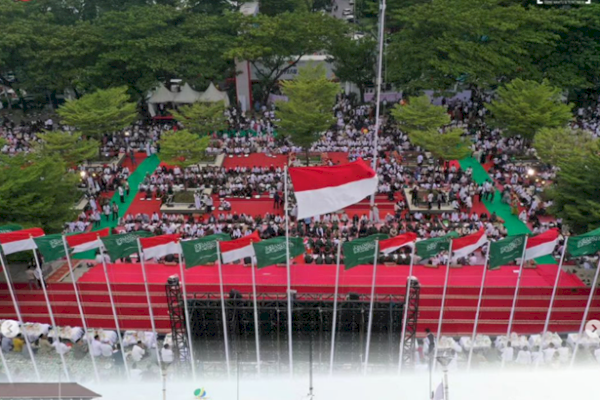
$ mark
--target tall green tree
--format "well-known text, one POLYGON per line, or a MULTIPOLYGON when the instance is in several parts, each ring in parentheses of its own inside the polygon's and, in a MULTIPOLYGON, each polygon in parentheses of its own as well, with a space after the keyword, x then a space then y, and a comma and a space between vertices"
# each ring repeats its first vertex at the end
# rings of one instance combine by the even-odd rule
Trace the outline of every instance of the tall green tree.
POLYGON ((330 16, 317 13, 296 12, 292 13, 288 12, 274 16, 260 15, 254 17, 237 16, 238 34, 233 46, 227 53, 227 57, 250 61, 260 80, 262 95, 261 99, 264 104, 280 79, 286 72, 295 67, 303 56, 309 55, 329 48, 334 39, 340 36, 347 29, 343 22, 330 16))
POLYGON ((516 79, 497 90, 496 99, 486 106, 492 113, 493 123, 504 130, 504 134, 508 136, 520 136, 530 143, 538 131, 543 128, 554 128, 565 127, 572 118, 572 104, 565 104, 562 100, 562 91, 558 88, 552 86, 545 80, 541 83, 533 81, 524 81, 520 79, 516 79))
POLYGON ((596 179, 600 172, 600 159, 597 143, 588 151, 575 154, 560 161, 555 184, 547 193, 553 204, 550 211, 562 219, 564 224, 568 225, 574 233, 580 234, 600 227, 600 200, 598 196, 600 192, 600 180, 596 179))
POLYGON ((41 143, 36 144, 37 150, 46 155, 51 156, 59 157, 69 166, 75 166, 87 160, 91 160, 98 154, 99 142, 93 139, 83 139, 81 133, 76 132, 54 131, 47 131, 40 135, 41 143))
POLYGON ((391 12, 397 23, 398 31, 392 35, 388 55, 388 64, 397 67, 388 69, 388 78, 403 88, 413 89, 452 89, 457 83, 472 84, 483 88, 497 85, 498 81, 518 77, 540 79, 543 73, 536 65, 540 58, 551 53, 560 37, 558 33, 565 30, 565 16, 555 10, 538 7, 526 8, 519 4, 503 4, 503 0, 433 0, 391 12))
POLYGON ((207 136, 202 137, 187 130, 178 130, 163 133, 160 140, 161 149, 160 153, 160 157, 163 162, 170 165, 179 166, 184 168, 198 163, 204 158, 206 149, 211 139, 207 136))
POLYGON ((576 130, 568 128, 542 128, 535 136, 533 142, 533 146, 541 160, 549 164, 556 165, 567 159, 571 158, 576 154, 589 151, 590 147, 594 141, 593 137, 588 132, 581 130, 576 130))
POLYGON ((471 154, 471 150, 469 144, 462 136, 464 132, 459 128, 452 128, 441 133, 437 130, 431 131, 415 131, 409 134, 409 138, 413 144, 418 146, 431 153, 436 159, 451 160, 460 160, 467 157, 471 154))
POLYGON ((99 90, 93 93, 87 94, 79 99, 68 101, 58 109, 58 113, 63 123, 74 127, 87 137, 96 138, 100 138, 103 134, 121 130, 132 124, 137 118, 136 104, 132 103, 125 87, 121 87, 104 90, 99 90))
POLYGON ((226 117, 224 113, 226 109, 224 101, 212 103, 202 102, 197 102, 187 106, 181 106, 178 110, 172 110, 171 113, 177 121, 184 125, 184 127, 194 134, 200 135, 204 135, 226 129, 228 125, 226 117))
POLYGON ((13 157, 0 155, 0 224, 9 222, 21 224, 25 226, 37 226, 42 228, 48 233, 57 233, 63 230, 65 221, 71 221, 77 215, 73 208, 80 195, 77 186, 80 178, 74 174, 66 173, 66 165, 61 159, 52 156, 39 154, 25 155, 20 154, 13 157))
POLYGON ((369 36, 355 39, 344 35, 335 40, 330 50, 330 57, 329 61, 333 62, 334 72, 337 78, 343 82, 352 82, 359 88, 361 102, 364 101, 364 93, 367 85, 375 82, 375 68, 377 60, 377 49, 376 42, 369 36))
POLYGON ((288 102, 282 101, 277 103, 280 129, 282 133, 289 136, 293 143, 301 147, 305 150, 307 166, 309 162, 309 150, 313 142, 334 123, 333 108, 336 96, 340 89, 339 85, 327 79, 324 66, 320 64, 310 64, 300 69, 297 78, 292 81, 282 82, 282 93, 288 98, 288 102))
POLYGON ((395 105, 391 112, 392 115, 397 122, 400 129, 410 134, 417 132, 427 132, 436 131, 440 128, 450 123, 450 118, 445 107, 433 105, 427 95, 422 95, 417 97, 412 97, 408 99, 408 103, 404 105, 400 104, 395 105))

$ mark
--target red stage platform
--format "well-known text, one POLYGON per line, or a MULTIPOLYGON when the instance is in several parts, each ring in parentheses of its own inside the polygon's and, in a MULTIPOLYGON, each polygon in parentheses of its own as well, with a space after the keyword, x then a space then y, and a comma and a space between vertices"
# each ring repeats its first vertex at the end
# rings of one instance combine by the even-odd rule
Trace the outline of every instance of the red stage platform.
MULTIPOLYGON (((482 267, 451 268, 442 334, 453 335, 468 335, 472 330, 481 279, 482 267)), ((519 333, 538 333, 542 330, 549 304, 557 265, 542 265, 535 269, 524 269, 513 329, 519 333)), ((140 264, 109 264, 110 278, 117 306, 121 327, 125 329, 151 329, 140 264)), ((488 272, 480 318, 480 332, 490 334, 505 334, 519 268, 512 266, 488 272)), ((561 332, 577 331, 590 290, 574 275, 562 273, 550 325, 551 330, 561 332)), ((96 328, 115 328, 102 267, 97 265, 83 275, 79 282, 88 326, 96 328)), ((436 329, 440 309, 445 269, 416 266, 413 275, 418 278, 422 286, 419 317, 419 333, 426 327, 436 329)), ((335 265, 304 265, 292 265, 292 289, 300 293, 333 294, 335 280, 335 265)), ((164 332, 170 331, 170 326, 164 286, 168 277, 179 273, 179 267, 148 263, 146 267, 158 329, 164 332)), ((74 294, 70 283, 49 284, 51 302, 59 324, 64 325, 81 326, 74 294)), ((376 294, 383 303, 391 300, 384 295, 404 295, 408 266, 378 266, 376 294)), ((195 293, 218 293, 218 273, 215 265, 187 269, 185 278, 189 298, 195 293)), ((18 284, 17 293, 24 319, 36 322, 49 322, 42 292, 38 290, 28 290, 24 284, 18 284)), ((369 293, 373 266, 365 265, 340 273, 340 293, 369 293)), ((286 267, 270 267, 256 271, 258 293, 286 293, 286 267)), ((251 293, 251 272, 248 266, 224 265, 223 269, 225 292, 235 288, 243 293, 251 293)), ((0 287, 0 318, 14 318, 14 311, 6 287, 0 287)), ((594 300, 589 319, 600 318, 600 291, 594 300)))

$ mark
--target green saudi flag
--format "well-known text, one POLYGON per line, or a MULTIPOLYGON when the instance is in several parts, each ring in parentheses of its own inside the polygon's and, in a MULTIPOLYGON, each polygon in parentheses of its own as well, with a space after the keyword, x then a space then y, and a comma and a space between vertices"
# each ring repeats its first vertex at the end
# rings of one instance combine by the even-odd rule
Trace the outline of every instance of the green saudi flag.
POLYGON ((45 262, 51 262, 59 259, 65 256, 65 252, 63 240, 61 234, 52 234, 39 237, 33 239, 38 249, 42 255, 45 262))
POLYGON ((0 226, 0 233, 7 233, 21 230, 24 228, 20 225, 16 224, 8 224, 0 226))
POLYGON ((579 257, 594 254, 600 251, 600 228, 597 229, 579 236, 569 237, 567 243, 567 251, 571 257, 579 257))
POLYGON ((504 239, 495 242, 491 242, 489 253, 489 264, 488 262, 489 269, 496 269, 513 261, 522 258, 525 244, 525 234, 520 234, 522 235, 509 236, 504 239))
MULTIPOLYGON (((278 237, 266 240, 255 243, 252 244, 254 249, 257 263, 257 268, 262 268, 273 265, 286 263, 287 260, 286 255, 286 242, 285 237, 278 237)), ((296 237, 291 237, 289 240, 289 252, 290 260, 301 255, 305 252, 305 247, 302 238, 296 237)))
POLYGON ((416 251, 417 255, 423 259, 428 259, 434 257, 440 253, 444 251, 449 251, 450 245, 450 241, 454 238, 460 237, 456 232, 453 231, 448 234, 444 236, 420 241, 416 241, 416 251))
POLYGON ((205 265, 217 261, 217 241, 230 241, 230 236, 226 234, 216 234, 197 239, 186 241, 181 241, 180 243, 185 260, 186 268, 190 268, 201 265, 205 265))
POLYGON ((155 236, 151 233, 146 231, 137 231, 133 232, 102 237, 101 240, 110 258, 113 262, 119 259, 124 258, 139 252, 137 241, 138 238, 145 238, 155 236))
POLYGON ((376 234, 364 238, 356 239, 343 243, 342 248, 343 246, 344 261, 345 269, 348 270, 359 265, 370 264, 375 261, 375 252, 376 240, 381 241, 390 237, 386 234, 376 234))

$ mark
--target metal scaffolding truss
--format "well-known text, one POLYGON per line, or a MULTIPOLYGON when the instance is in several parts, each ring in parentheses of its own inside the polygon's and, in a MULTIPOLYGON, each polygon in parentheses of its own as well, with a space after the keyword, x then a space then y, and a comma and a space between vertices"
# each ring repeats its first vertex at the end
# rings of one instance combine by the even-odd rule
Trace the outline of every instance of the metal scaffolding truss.
POLYGON ((414 365, 416 338, 418 318, 418 313, 420 292, 421 288, 418 280, 411 277, 407 283, 407 287, 405 305, 407 307, 406 322, 406 330, 403 344, 403 365, 410 367, 414 365), (409 283, 410 285, 410 291, 409 288, 409 283))
POLYGON ((178 279, 171 278, 165 286, 169 315, 171 324, 172 340, 172 351, 174 352, 176 360, 185 361, 189 361, 190 356, 187 335, 185 313, 183 300, 182 289, 178 279))

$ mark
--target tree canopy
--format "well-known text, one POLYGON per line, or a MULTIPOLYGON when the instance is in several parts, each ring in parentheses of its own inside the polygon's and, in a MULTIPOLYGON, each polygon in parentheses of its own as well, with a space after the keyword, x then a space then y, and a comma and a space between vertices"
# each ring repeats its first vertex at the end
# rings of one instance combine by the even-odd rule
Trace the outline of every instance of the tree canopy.
POLYGON ((292 81, 287 81, 282 84, 282 93, 288 97, 288 101, 281 101, 277 103, 278 113, 280 120, 279 125, 283 134, 288 135, 295 144, 305 149, 308 159, 308 151, 313 142, 317 139, 319 135, 330 127, 334 121, 332 110, 335 103, 336 96, 340 89, 336 83, 331 82, 327 79, 325 70, 322 65, 310 64, 300 69, 297 78, 292 81))
POLYGON ((99 142, 93 139, 83 139, 81 133, 75 132, 58 131, 47 131, 40 135, 41 141, 36 147, 40 152, 49 156, 59 157, 69 166, 75 166, 93 158, 98 154, 99 142))
POLYGON ((210 141, 210 136, 204 136, 202 137, 187 130, 178 130, 163 133, 160 140, 161 149, 160 154, 161 160, 167 164, 182 167, 187 167, 199 163, 204 157, 206 149, 210 141))
POLYGON ((364 101, 364 92, 367 85, 375 82, 375 68, 377 60, 377 44, 375 40, 368 36, 356 39, 344 35, 334 41, 330 49, 330 60, 333 64, 334 73, 339 80, 343 82, 352 82, 358 86, 360 93, 360 101, 364 101))
POLYGON ((93 93, 87 94, 79 99, 68 101, 58 109, 58 113, 64 123, 75 128, 88 137, 98 138, 105 134, 123 129, 132 124, 137 118, 136 104, 131 102, 126 87, 120 87, 104 90, 99 90, 93 93))
POLYGON ((594 142, 592 135, 585 131, 568 128, 542 128, 535 136, 533 144, 537 154, 541 160, 549 164, 558 165, 565 160, 572 158, 577 154, 589 151, 590 147, 594 142))
POLYGON ((409 137, 412 143, 431 153, 434 158, 446 160, 460 160, 467 157, 472 153, 468 142, 466 142, 462 136, 464 132, 459 128, 453 128, 444 132, 440 132, 436 130, 432 131, 416 131, 410 134, 409 137))
POLYGON ((187 106, 182 106, 177 110, 172 110, 171 113, 175 119, 191 132, 199 135, 203 135, 227 129, 227 119, 224 113, 226 109, 224 101, 212 103, 197 102, 187 106))
POLYGON ((410 134, 417 132, 427 132, 436 131, 440 128, 450 123, 450 118, 445 107, 433 105, 427 95, 420 95, 422 96, 408 98, 408 104, 396 104, 391 111, 392 115, 397 122, 400 129, 410 134))
POLYGON ((496 97, 491 103, 485 106, 492 112, 493 123, 504 130, 504 134, 508 136, 520 136, 530 143, 539 130, 543 128, 555 128, 564 127, 573 117, 571 111, 573 104, 565 104, 562 100, 562 91, 558 88, 552 86, 545 80, 541 83, 533 81, 524 81, 520 79, 516 79, 497 90, 496 97))

